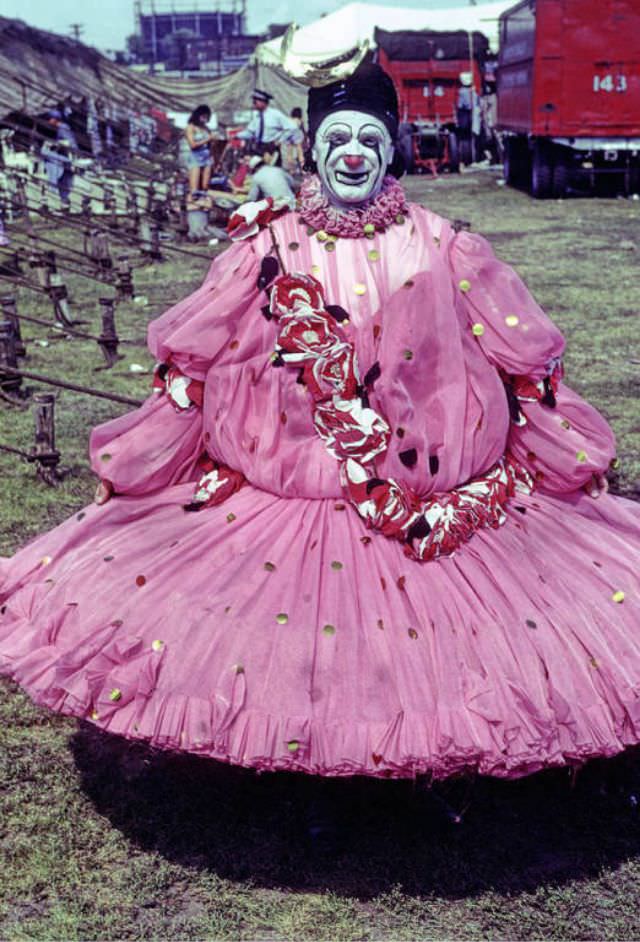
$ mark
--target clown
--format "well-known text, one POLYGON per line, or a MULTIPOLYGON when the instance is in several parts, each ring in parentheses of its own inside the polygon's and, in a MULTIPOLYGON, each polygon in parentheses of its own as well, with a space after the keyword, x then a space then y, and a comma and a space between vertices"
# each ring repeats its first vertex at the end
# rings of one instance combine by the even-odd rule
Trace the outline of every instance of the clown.
POLYGON ((153 393, 143 407, 95 429, 91 441, 92 463, 101 480, 96 504, 32 543, 0 567, 0 666, 43 704, 129 738, 263 770, 287 769, 328 776, 445 777, 465 770, 509 778, 618 752, 640 740, 640 509, 606 493, 605 473, 614 457, 613 437, 604 419, 562 383, 563 339, 512 270, 495 258, 485 240, 406 200, 394 147, 399 112, 392 82, 378 67, 362 64, 354 74, 310 90, 308 120, 316 172, 306 178, 295 211, 269 200, 243 207, 230 219, 233 246, 214 262, 201 288, 150 325, 149 344, 159 363, 153 393))

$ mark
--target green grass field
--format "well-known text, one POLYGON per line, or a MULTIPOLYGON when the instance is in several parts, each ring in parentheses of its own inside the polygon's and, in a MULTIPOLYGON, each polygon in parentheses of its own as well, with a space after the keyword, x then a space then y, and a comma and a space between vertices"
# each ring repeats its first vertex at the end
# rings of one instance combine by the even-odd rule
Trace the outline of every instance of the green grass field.
MULTIPOLYGON (((0 939, 120 939, 355 939, 640 939, 640 787, 640 762, 631 756, 572 774, 564 769, 515 782, 477 781, 462 826, 448 825, 433 794, 416 783, 356 780, 327 783, 293 775, 257 775, 187 756, 162 755, 97 733, 93 728, 37 710, 13 684, 1 682, 0 695, 0 939), (305 808, 318 796, 335 805, 343 836, 343 850, 326 859, 311 853, 305 841, 305 808)), ((606 414, 617 433, 621 466, 613 486, 617 492, 640 498, 640 358, 639 319, 640 203, 626 200, 574 200, 540 203, 496 183, 499 176, 489 171, 433 181, 414 177, 406 184, 412 197, 449 217, 470 220, 473 229, 489 236, 498 254, 515 266, 568 337, 567 381, 606 414)), ((129 372, 131 362, 152 369, 143 341, 147 321, 201 281, 207 261, 171 255, 170 261, 136 271, 136 287, 151 303, 122 305, 117 311, 124 358, 113 370, 96 372, 102 357, 93 342, 63 339, 45 328, 24 326, 30 357, 24 368, 143 398, 151 376, 129 372)), ((66 477, 55 491, 37 480, 33 466, 0 453, 0 554, 8 554, 91 499, 95 483, 85 461, 89 428, 128 408, 62 391, 57 398, 58 441, 66 477)), ((0 442, 29 448, 33 439, 31 410, 0 404, 0 442)), ((90 322, 83 329, 97 332, 99 285, 70 275, 74 314, 90 322)), ((20 288, 19 310, 50 319, 49 301, 20 288)), ((452 783, 439 792, 456 807, 466 804, 462 783, 452 783)), ((49 235, 77 248, 78 234, 58 229, 49 235)))

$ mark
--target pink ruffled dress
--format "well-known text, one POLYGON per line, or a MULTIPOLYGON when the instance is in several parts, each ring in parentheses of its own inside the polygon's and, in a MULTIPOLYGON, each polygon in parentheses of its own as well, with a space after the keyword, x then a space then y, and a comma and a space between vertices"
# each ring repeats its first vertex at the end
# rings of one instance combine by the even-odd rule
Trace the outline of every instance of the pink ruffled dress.
POLYGON ((24 687, 36 702, 126 737, 264 770, 297 770, 324 775, 445 776, 467 770, 508 778, 618 752, 640 740, 640 506, 606 494, 595 500, 582 489, 592 474, 606 470, 614 455, 614 437, 603 418, 561 382, 552 395, 547 384, 563 351, 563 339, 510 268, 497 259, 483 238, 454 228, 435 214, 413 204, 386 231, 332 241, 291 211, 215 260, 201 288, 150 325, 149 348, 178 377, 172 393, 153 394, 141 408, 95 429, 90 443, 93 468, 113 483, 116 495, 103 506, 90 506, 0 564, 0 669, 24 687), (367 400, 392 430, 388 449, 375 463, 379 477, 400 482, 423 501, 476 479, 508 453, 531 473, 535 490, 510 497, 502 526, 481 527, 452 554, 424 561, 407 556, 402 542, 371 529, 346 498, 339 465, 314 427, 309 393, 292 369, 274 364, 278 325, 264 314, 267 297, 257 281, 275 240, 286 271, 312 274, 323 286, 326 303, 349 313, 341 328, 355 350, 361 378, 376 369, 367 400), (227 499, 188 513, 201 474, 201 455, 236 474, 227 499))

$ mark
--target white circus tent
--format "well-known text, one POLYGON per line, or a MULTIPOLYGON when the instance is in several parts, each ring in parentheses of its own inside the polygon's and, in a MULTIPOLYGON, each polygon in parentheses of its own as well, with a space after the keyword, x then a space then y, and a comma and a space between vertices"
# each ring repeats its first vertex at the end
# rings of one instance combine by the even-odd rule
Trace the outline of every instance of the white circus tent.
MULTIPOLYGON (((345 49, 367 39, 373 47, 375 27, 391 31, 428 29, 443 31, 465 30, 482 32, 488 39, 493 51, 498 51, 498 20, 502 12, 514 5, 515 0, 493 0, 491 2, 465 6, 442 8, 408 7, 352 2, 300 28, 296 34, 294 46, 296 53, 302 56, 330 52, 336 48, 345 49)), ((255 55, 258 64, 275 66, 279 63, 281 38, 259 44, 255 55)))

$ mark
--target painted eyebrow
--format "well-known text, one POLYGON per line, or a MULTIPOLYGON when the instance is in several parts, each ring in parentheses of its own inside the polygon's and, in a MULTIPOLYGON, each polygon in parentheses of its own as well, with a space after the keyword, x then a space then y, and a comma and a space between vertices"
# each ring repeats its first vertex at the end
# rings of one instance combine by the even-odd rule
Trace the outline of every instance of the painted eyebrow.
POLYGON ((346 133, 350 138, 352 135, 352 131, 350 126, 345 124, 340 123, 336 123, 328 126, 325 130, 323 134, 323 138, 326 138, 328 135, 336 133, 346 133))
POLYGON ((382 139, 384 138, 385 134, 384 130, 374 125, 369 124, 362 126, 358 132, 358 138, 364 135, 373 135, 382 139))

